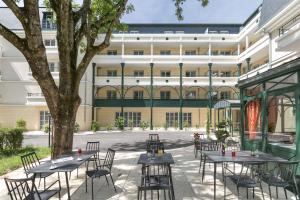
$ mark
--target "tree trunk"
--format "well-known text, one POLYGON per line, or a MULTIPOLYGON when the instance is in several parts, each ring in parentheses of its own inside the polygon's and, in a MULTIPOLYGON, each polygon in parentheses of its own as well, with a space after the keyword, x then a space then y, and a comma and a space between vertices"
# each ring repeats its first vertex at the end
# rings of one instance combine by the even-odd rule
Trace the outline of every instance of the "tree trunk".
POLYGON ((53 126, 54 134, 52 148, 52 158, 55 158, 63 154, 69 153, 72 151, 73 145, 73 135, 76 118, 76 114, 80 104, 80 100, 79 96, 75 94, 76 95, 72 98, 66 99, 68 98, 60 98, 57 105, 58 105, 54 113, 53 119, 54 127, 53 126))

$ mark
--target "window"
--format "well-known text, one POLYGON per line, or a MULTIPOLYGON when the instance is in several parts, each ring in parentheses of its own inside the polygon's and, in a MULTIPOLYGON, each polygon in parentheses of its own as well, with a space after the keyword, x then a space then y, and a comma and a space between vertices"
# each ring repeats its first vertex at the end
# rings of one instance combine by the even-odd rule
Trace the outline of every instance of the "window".
POLYGON ((170 99, 170 95, 171 97, 170 92, 171 91, 161 91, 160 94, 160 99, 164 99, 165 100, 170 99))
POLYGON ((186 50, 185 53, 185 55, 196 55, 196 50, 186 50))
POLYGON ((144 75, 144 71, 142 70, 137 70, 135 71, 134 72, 134 77, 143 77, 144 75))
MULTIPOLYGON (((132 122, 132 126, 135 127, 139 127, 141 122, 141 112, 125 112, 123 113, 124 121, 124 126, 127 127, 131 125, 129 122, 132 122)), ((116 115, 116 120, 117 118, 122 116, 122 113, 121 112, 117 112, 116 115)))
POLYGON ((219 55, 219 54, 218 50, 213 50, 211 53, 211 55, 219 55))
POLYGON ((185 94, 185 98, 188 99, 196 99, 196 91, 186 91, 185 94))
POLYGON ((171 55, 171 51, 169 50, 161 50, 160 53, 160 55, 171 55))
POLYGON ((176 113, 171 113, 167 112, 166 115, 166 123, 167 127, 178 127, 179 121, 179 115, 176 111, 176 113))
POLYGON ((45 124, 49 124, 49 119, 50 115, 49 111, 40 111, 40 129, 44 129, 43 128, 45 124))
POLYGON ((116 91, 114 90, 107 90, 107 99, 116 99, 117 98, 116 91))
POLYGON ((196 77, 196 71, 186 71, 186 77, 196 77))
POLYGON ((220 99, 230 99, 230 92, 226 91, 221 91, 220 94, 220 99))
POLYGON ((142 50, 134 50, 133 53, 133 55, 144 55, 144 51, 142 50))
POLYGON ((161 77, 170 77, 171 76, 171 72, 169 71, 161 71, 161 77))
POLYGON ((44 45, 47 47, 52 46, 52 47, 56 46, 56 42, 55 39, 45 39, 44 41, 44 45))
POLYGON ((44 12, 43 14, 42 25, 42 29, 56 29, 56 25, 53 21, 53 13, 51 12, 44 12))
POLYGON ((192 120, 192 113, 183 113, 183 123, 187 123, 188 126, 191 127, 192 123, 191 124, 192 120))
POLYGON ((50 72, 59 72, 59 70, 55 63, 53 62, 49 62, 49 68, 50 72))
POLYGON ((113 77, 117 76, 117 70, 108 70, 107 72, 107 76, 113 77))
POLYGON ((218 77, 219 76, 219 72, 217 71, 212 71, 212 77, 218 77))
POLYGON ((134 99, 143 99, 143 91, 134 91, 133 96, 134 99))
POLYGON ((117 50, 107 50, 107 55, 117 55, 117 50))
POLYGON ((220 51, 220 55, 231 55, 231 52, 229 51, 220 51))

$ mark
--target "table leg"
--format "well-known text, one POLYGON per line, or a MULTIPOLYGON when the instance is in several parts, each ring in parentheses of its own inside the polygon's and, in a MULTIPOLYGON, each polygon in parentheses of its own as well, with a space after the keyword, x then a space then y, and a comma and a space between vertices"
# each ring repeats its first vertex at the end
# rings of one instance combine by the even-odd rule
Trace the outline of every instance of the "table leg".
POLYGON ((217 164, 218 163, 214 162, 214 199, 216 199, 216 168, 217 164))
POLYGON ((171 165, 170 164, 168 165, 170 178, 171 187, 171 191, 172 199, 175 200, 174 188, 172 178, 171 165))
POLYGON ((68 196, 68 200, 71 200, 70 191, 69 185, 68 172, 65 172, 66 183, 68 196))

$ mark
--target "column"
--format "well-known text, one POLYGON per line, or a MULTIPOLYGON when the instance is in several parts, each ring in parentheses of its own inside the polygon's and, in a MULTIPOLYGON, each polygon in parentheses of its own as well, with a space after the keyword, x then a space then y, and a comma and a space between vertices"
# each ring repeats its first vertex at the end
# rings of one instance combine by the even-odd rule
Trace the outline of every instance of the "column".
MULTIPOLYGON (((300 146, 299 148, 300 140, 300 104, 299 106, 300 102, 300 88, 298 87, 295 92, 295 98, 296 114, 296 138, 295 142, 296 146, 296 158, 294 159, 299 160, 300 156, 300 146)), ((298 83, 300 83, 300 73, 298 70, 297 74, 298 72, 298 83)), ((298 168, 299 170, 299 167, 298 168)))
POLYGON ((271 68, 272 58, 273 60, 272 55, 272 47, 273 49, 272 40, 272 34, 270 33, 268 33, 269 39, 269 47, 268 52, 269 50, 269 61, 268 65, 269 63, 269 68, 271 68))
POLYGON ((179 63, 180 73, 180 92, 179 96, 180 96, 179 104, 180 108, 179 119, 179 124, 180 130, 183 130, 183 117, 182 108, 183 104, 182 93, 182 71, 183 63, 179 63))
POLYGON ((209 41, 209 46, 208 55, 211 56, 211 51, 212 47, 210 42, 209 41))
POLYGON ((209 94, 208 92, 209 96, 208 94, 209 98, 209 122, 211 125, 212 119, 212 63, 210 63, 208 64, 209 70, 209 94))
POLYGON ((267 98, 266 84, 264 82, 263 85, 263 91, 261 111, 262 127, 261 125, 262 139, 262 151, 264 152, 266 151, 267 141, 268 123, 267 114, 268 110, 268 106, 266 105, 268 104, 267 100, 268 96, 267 98))
POLYGON ((248 49, 249 45, 249 38, 247 34, 246 39, 246 49, 248 49))
POLYGON ((238 77, 242 76, 241 75, 241 71, 242 63, 238 63, 237 65, 238 71, 238 77))
POLYGON ((247 73, 250 72, 251 69, 250 64, 251 58, 247 58, 246 60, 247 66, 247 73))
POLYGON ((237 55, 240 55, 240 43, 238 43, 237 51, 237 55))
POLYGON ((125 63, 121 63, 121 116, 124 117, 124 71, 125 63))
POLYGON ((240 88, 240 127, 239 129, 241 141, 241 149, 244 150, 245 148, 245 144, 244 137, 245 131, 244 133, 245 129, 245 114, 244 110, 245 112, 244 96, 244 92, 242 88, 240 88))
POLYGON ((150 63, 150 70, 151 76, 150 83, 151 81, 150 90, 150 130, 153 130, 153 68, 154 64, 152 63, 150 63))
POLYGON ((94 106, 95 108, 95 97, 96 99, 95 94, 95 77, 96 73, 95 75, 96 69, 96 63, 92 63, 92 76, 93 74, 92 79, 92 96, 93 94, 92 103, 92 121, 96 120, 95 119, 95 111, 93 110, 95 110, 94 106))

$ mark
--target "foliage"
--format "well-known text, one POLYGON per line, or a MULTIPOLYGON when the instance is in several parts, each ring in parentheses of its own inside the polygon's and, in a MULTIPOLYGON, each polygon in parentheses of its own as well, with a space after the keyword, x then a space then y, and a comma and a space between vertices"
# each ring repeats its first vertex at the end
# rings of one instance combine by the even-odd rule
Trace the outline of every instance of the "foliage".
POLYGON ((166 131, 168 128, 168 127, 167 123, 164 123, 163 126, 166 131))
MULTIPOLYGON (((183 12, 183 7, 182 9, 183 3, 187 0, 173 0, 175 4, 176 9, 175 13, 178 19, 178 20, 182 20, 184 19, 183 12)), ((209 2, 209 0, 197 0, 200 1, 203 7, 207 5, 209 2)))
POLYGON ((117 117, 115 121, 115 126, 120 130, 124 130, 125 123, 125 119, 122 117, 117 117))
POLYGON ((38 158, 42 159, 50 155, 50 148, 42 147, 36 147, 38 148, 28 146, 23 148, 15 150, 7 149, 0 151, 0 164, 1 162, 0 169, 0 175, 2 175, 8 172, 16 169, 22 166, 20 156, 31 152, 34 151, 37 153, 38 158))
POLYGON ((129 130, 133 130, 133 121, 131 120, 128 121, 128 127, 131 129, 129 130))
POLYGON ((227 130, 223 130, 219 129, 220 130, 216 130, 215 133, 216 137, 218 141, 223 142, 225 141, 228 136, 229 138, 229 132, 227 130))
POLYGON ((80 126, 76 121, 74 129, 74 133, 78 133, 80 129, 80 126))
POLYGON ((96 121, 92 121, 91 126, 91 130, 94 132, 96 132, 100 130, 100 124, 96 121))
POLYGON ((223 122, 219 122, 219 124, 217 124, 218 131, 220 128, 221 130, 225 130, 228 125, 226 121, 222 121, 223 122))
POLYGON ((141 121, 140 126, 142 129, 143 130, 147 129, 149 127, 149 123, 145 121, 141 121))
POLYGON ((0 131, 0 151, 2 151, 6 149, 11 150, 13 150, 18 149, 22 147, 23 137, 23 133, 24 129, 16 128, 1 128, 0 131))
POLYGON ((17 120, 16 123, 16 128, 23 129, 25 133, 26 130, 27 131, 26 125, 26 121, 21 118, 17 120))
POLYGON ((174 128, 177 129, 178 129, 178 127, 179 125, 177 120, 175 120, 174 124, 174 128))
POLYGON ((196 129, 199 129, 199 125, 197 123, 195 126, 196 129))
POLYGON ((107 131, 112 131, 113 129, 113 128, 112 124, 108 124, 106 128, 107 131))
POLYGON ((42 130, 43 132, 48 133, 49 133, 50 129, 49 128, 49 124, 47 123, 43 125, 42 130))
POLYGON ((190 126, 190 123, 188 121, 184 121, 183 123, 183 127, 185 128, 186 131, 190 126))

